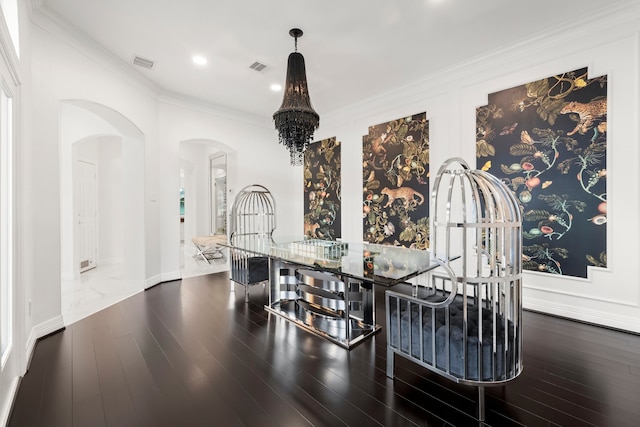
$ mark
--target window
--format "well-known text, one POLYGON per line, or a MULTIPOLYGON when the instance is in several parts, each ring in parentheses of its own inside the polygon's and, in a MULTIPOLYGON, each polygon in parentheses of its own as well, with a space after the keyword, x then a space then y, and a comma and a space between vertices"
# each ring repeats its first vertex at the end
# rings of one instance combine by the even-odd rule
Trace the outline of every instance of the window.
POLYGON ((0 8, 2 9, 2 13, 5 19, 6 26, 7 26, 13 46, 18 57, 19 57, 19 31, 18 8, 18 0, 0 0, 0 8))
POLYGON ((11 350, 12 344, 13 294, 12 249, 13 245, 12 226, 13 219, 12 215, 13 185, 12 181, 13 137, 13 102, 4 87, 0 87, 0 361, 3 369, 11 350))

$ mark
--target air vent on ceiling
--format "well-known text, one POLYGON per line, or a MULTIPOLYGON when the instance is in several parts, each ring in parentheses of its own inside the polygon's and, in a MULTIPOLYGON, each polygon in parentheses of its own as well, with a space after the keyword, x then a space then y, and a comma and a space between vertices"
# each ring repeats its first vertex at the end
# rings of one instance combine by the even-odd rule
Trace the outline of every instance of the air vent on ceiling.
POLYGON ((255 62, 249 66, 249 68, 259 72, 267 72, 269 68, 268 67, 267 65, 257 61, 255 62))
POLYGON ((154 65, 154 61, 150 60, 137 56, 135 56, 133 60, 133 64, 144 68, 151 69, 154 65))

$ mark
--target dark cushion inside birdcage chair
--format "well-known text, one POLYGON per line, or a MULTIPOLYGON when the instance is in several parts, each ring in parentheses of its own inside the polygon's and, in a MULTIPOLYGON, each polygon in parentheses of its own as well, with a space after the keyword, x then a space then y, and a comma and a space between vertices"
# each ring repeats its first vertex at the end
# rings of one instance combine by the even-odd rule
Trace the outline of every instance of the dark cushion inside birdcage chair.
POLYGON ((268 257, 256 256, 250 256, 252 257, 247 257, 241 262, 231 262, 231 268, 232 280, 241 284, 249 285, 259 283, 269 279, 269 261, 268 257))
MULTIPOLYGON (((434 309, 423 305, 421 320, 419 305, 414 303, 409 305, 402 304, 400 310, 400 328, 397 323, 397 304, 387 308, 390 312, 390 345, 416 358, 420 358, 420 349, 422 345, 422 362, 434 365, 433 337, 435 334, 435 367, 441 370, 446 370, 447 356, 447 344, 449 348, 449 372, 454 376, 471 380, 488 380, 494 376, 494 354, 492 346, 494 339, 492 312, 482 307, 482 334, 479 334, 479 311, 477 307, 467 307, 467 329, 464 333, 462 311, 464 302, 456 300, 449 305, 447 326, 447 312, 444 308, 434 309), (482 353, 482 378, 480 378, 478 356, 482 353), (465 356, 467 371, 465 375, 465 356), (465 338, 466 340, 466 356, 465 353, 465 338), (482 345, 479 344, 482 336, 482 345)), ((500 314, 496 314, 496 324, 495 339, 496 343, 495 360, 495 375, 500 378, 510 374, 505 372, 504 348, 505 336, 504 319, 500 314)), ((510 358, 509 351, 506 358, 510 358)), ((511 340, 513 334, 509 333, 511 340)))

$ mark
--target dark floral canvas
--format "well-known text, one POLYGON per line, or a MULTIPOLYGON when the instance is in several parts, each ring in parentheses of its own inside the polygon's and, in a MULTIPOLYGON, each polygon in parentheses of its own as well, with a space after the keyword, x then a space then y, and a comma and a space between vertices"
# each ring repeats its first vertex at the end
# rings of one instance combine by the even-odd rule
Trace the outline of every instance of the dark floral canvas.
POLYGON ((528 270, 586 278, 588 266, 606 267, 607 199, 606 187, 607 117, 607 76, 589 78, 585 67, 489 95, 488 105, 477 108, 477 138, 476 143, 478 167, 488 171, 506 183, 515 194, 523 214, 523 267, 528 270))
POLYGON ((373 126, 363 138, 363 239, 368 242, 424 249, 429 248, 429 133, 426 112, 373 126))
POLYGON ((305 200, 304 223, 304 231, 306 237, 328 240, 335 240, 341 237, 341 167, 340 144, 334 136, 309 145, 305 152, 304 165, 304 194, 305 200))

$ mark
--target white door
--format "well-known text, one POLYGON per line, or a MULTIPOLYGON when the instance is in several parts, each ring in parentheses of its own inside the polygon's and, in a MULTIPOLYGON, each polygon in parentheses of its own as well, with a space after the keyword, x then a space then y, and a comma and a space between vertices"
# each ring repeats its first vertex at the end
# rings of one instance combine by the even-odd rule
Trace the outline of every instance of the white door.
POLYGON ((96 194, 97 190, 96 179, 96 169, 94 164, 83 161, 77 161, 76 173, 78 194, 77 205, 78 209, 77 214, 78 224, 77 229, 78 233, 80 273, 96 267, 97 245, 97 213, 96 194))

